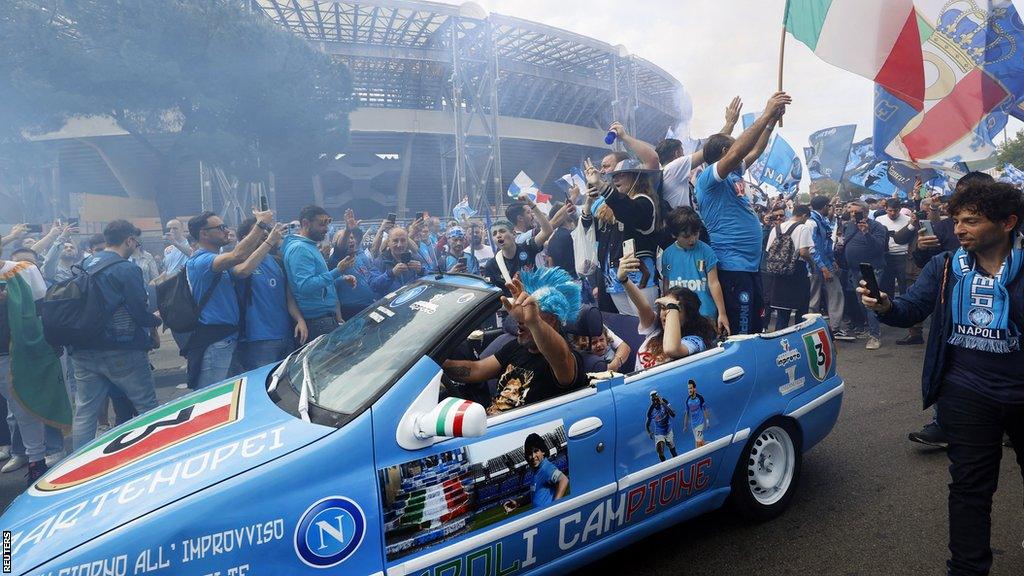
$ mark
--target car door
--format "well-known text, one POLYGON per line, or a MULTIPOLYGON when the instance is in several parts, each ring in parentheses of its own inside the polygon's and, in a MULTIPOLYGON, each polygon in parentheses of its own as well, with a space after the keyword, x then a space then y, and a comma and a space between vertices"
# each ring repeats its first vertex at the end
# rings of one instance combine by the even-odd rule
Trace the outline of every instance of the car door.
POLYGON ((388 574, 434 574, 505 573, 528 571, 548 565, 605 537, 612 527, 604 521, 604 500, 615 493, 614 462, 615 416, 608 382, 488 418, 486 431, 478 438, 436 438, 415 449, 396 435, 413 408, 436 402, 442 371, 432 359, 425 357, 373 407, 376 472, 383 518, 382 536, 388 574), (540 442, 545 462, 528 462, 525 445, 536 446, 540 442), (562 477, 568 481, 566 490, 558 489, 562 477), (596 508, 601 508, 600 518, 592 517, 596 508))
POLYGON ((727 490, 737 451, 731 445, 741 439, 735 434, 737 424, 748 402, 755 380, 755 355, 742 353, 742 342, 728 342, 724 346, 631 375, 614 383, 612 387, 618 424, 616 476, 620 492, 625 498, 625 524, 637 523, 688 502, 713 501, 720 490, 727 490))

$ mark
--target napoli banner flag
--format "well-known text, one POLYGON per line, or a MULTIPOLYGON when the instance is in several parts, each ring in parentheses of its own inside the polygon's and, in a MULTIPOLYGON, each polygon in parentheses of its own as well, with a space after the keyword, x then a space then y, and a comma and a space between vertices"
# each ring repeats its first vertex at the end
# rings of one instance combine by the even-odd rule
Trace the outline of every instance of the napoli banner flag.
POLYGON ((1005 166, 999 181, 1008 183, 1024 190, 1024 172, 1017 168, 1013 165, 1008 163, 1005 166))
POLYGON ((473 209, 470 205, 468 197, 463 197, 462 201, 457 204, 453 209, 452 214, 455 219, 461 222, 477 214, 477 211, 473 209))
POLYGON ((874 112, 875 154, 881 159, 897 159, 949 168, 963 162, 970 164, 990 158, 997 151, 992 139, 1005 127, 1009 114, 1024 119, 1024 26, 1011 0, 979 0, 951 2, 947 0, 917 0, 916 4, 924 58, 929 68, 924 106, 921 110, 885 85, 876 85, 874 112))
POLYGON ((925 79, 920 36, 914 0, 787 0, 784 21, 785 29, 824 61, 872 80, 900 98, 914 109, 920 110, 925 96, 925 79))
POLYGON ((507 193, 509 197, 516 199, 523 194, 527 194, 532 201, 539 204, 548 203, 550 200, 550 195, 543 194, 536 185, 534 181, 524 172, 520 171, 508 188, 507 193))
POLYGON ((870 169, 856 174, 849 179, 853 183, 870 189, 886 197, 890 197, 895 193, 902 199, 907 199, 915 189, 919 178, 922 184, 931 182, 941 175, 936 170, 928 168, 921 168, 910 164, 899 162, 881 161, 870 169))
POLYGON ((586 191, 587 187, 585 179, 581 170, 577 167, 573 166, 568 174, 561 176, 555 183, 567 194, 570 189, 575 186, 582 192, 586 191))
POLYGON ((872 166, 875 162, 873 143, 873 139, 869 137, 852 145, 848 157, 845 170, 845 174, 850 174, 872 166))
POLYGON ((764 167, 758 179, 758 183, 772 186, 787 198, 796 194, 803 172, 801 161, 791 146, 780 136, 776 135, 774 138, 765 161, 764 167))
POLYGON ((844 125, 825 129, 812 133, 809 137, 811 155, 805 155, 807 162, 809 180, 831 179, 839 182, 844 174, 857 125, 844 125))

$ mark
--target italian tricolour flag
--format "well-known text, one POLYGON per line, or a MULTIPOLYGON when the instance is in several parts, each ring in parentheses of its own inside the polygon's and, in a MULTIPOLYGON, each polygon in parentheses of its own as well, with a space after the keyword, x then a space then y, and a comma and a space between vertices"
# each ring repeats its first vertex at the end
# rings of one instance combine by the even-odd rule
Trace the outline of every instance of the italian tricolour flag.
POLYGON ((784 19, 785 27, 796 39, 810 47, 819 58, 834 65, 870 79, 897 95, 919 111, 924 105, 924 69, 919 28, 913 0, 788 0, 784 19))

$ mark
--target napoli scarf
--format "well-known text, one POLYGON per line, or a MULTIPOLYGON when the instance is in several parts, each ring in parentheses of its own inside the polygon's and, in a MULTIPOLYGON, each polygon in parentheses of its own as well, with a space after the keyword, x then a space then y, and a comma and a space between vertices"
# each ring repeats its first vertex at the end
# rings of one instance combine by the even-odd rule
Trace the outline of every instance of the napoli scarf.
POLYGON ((1020 328, 1011 324, 1009 320, 1009 294, 1006 288, 1018 275, 1024 262, 1024 253, 1018 241, 994 277, 989 277, 975 271, 975 257, 961 247, 954 255, 951 268, 957 282, 952 292, 952 306, 953 332, 947 343, 965 348, 996 353, 1006 353, 1019 349, 1020 328))

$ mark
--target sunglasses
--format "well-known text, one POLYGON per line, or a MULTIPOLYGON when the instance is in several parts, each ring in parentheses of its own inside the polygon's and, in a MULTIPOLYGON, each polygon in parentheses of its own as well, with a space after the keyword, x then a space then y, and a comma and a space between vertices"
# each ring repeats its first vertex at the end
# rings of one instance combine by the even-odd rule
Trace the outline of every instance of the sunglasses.
POLYGON ((201 229, 204 230, 216 230, 218 229, 225 232, 229 229, 227 225, 222 223, 221 225, 205 227, 201 229))

